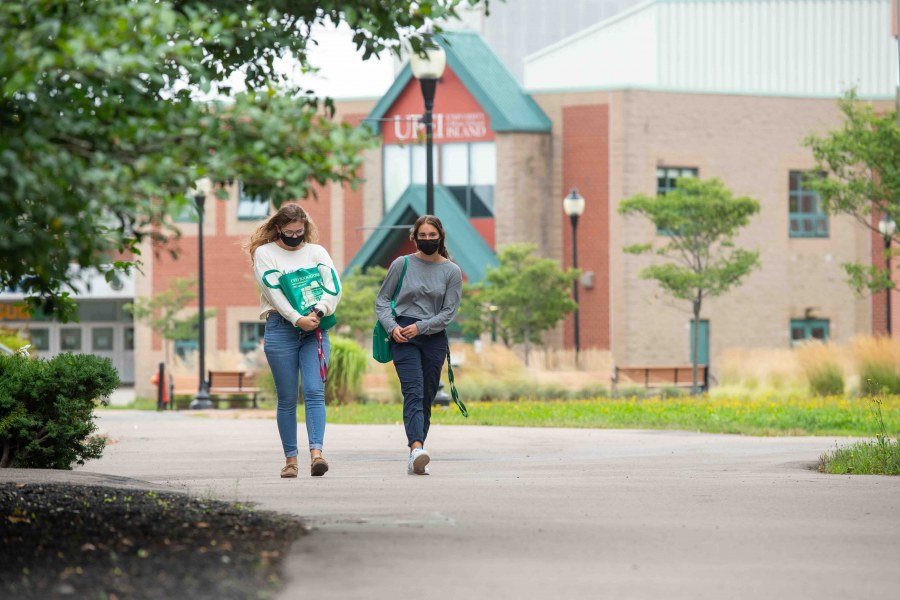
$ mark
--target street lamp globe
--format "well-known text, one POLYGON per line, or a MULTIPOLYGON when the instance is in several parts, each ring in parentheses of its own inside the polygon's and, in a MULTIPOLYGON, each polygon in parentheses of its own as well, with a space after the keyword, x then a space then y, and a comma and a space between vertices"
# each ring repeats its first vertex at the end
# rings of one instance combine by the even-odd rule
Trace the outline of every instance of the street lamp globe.
POLYGON ((585 207, 585 201, 576 188, 572 188, 569 194, 563 199, 563 209, 565 214, 570 217, 577 217, 583 214, 585 207))
POLYGON ((896 223, 888 214, 883 215, 878 224, 878 228, 885 240, 890 240, 896 231, 896 223))
POLYGON ((434 42, 429 35, 423 42, 422 54, 413 50, 411 51, 410 64, 413 76, 420 81, 424 79, 436 80, 441 78, 446 66, 446 55, 445 50, 434 42))

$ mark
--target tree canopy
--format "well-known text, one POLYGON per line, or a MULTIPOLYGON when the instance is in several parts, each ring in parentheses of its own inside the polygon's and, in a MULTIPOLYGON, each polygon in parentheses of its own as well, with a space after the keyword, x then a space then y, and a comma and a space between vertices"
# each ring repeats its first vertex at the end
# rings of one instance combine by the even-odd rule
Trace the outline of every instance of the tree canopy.
MULTIPOLYGON (((270 198, 275 204, 308 196, 314 184, 356 182, 361 151, 372 143, 366 129, 333 122, 333 103, 293 84, 279 61, 292 60, 305 72, 313 68, 307 56, 317 28, 345 23, 353 31, 353 42, 366 56, 399 49, 404 36, 432 20, 453 18, 459 5, 477 0, 274 0, 250 2, 234 0, 103 0, 75 2, 68 0, 7 1, 0 6, 0 287, 22 290, 32 305, 64 320, 74 314, 69 292, 77 270, 98 270, 111 280, 132 267, 138 243, 148 236, 166 233, 164 215, 180 212, 190 199, 189 188, 203 176, 220 185, 240 180, 248 194, 270 198), (225 82, 242 73, 246 89, 233 89, 225 82)), ((411 38, 413 49, 421 48, 421 38, 411 38)))
MULTIPOLYGON (((633 254, 652 253, 669 260, 645 267, 639 274, 641 278, 655 280, 671 297, 691 302, 694 321, 698 323, 704 298, 720 296, 740 283, 743 278, 759 265, 759 253, 734 247, 734 240, 739 230, 748 224, 751 216, 759 212, 760 202, 748 197, 737 197, 718 179, 703 180, 694 178, 679 178, 675 188, 664 195, 654 197, 638 194, 621 202, 618 210, 622 215, 639 214, 650 220, 663 235, 657 237, 658 247, 653 242, 626 247, 625 251, 633 254)), ((692 357, 694 390, 697 386, 697 362, 699 327, 695 325, 692 357)))
MULTIPOLYGON (((819 170, 826 170, 826 177, 811 177, 807 185, 818 193, 826 213, 848 215, 869 229, 877 232, 876 221, 884 214, 900 224, 900 123, 896 109, 879 112, 869 103, 860 100, 852 89, 837 102, 843 117, 843 125, 823 135, 810 134, 803 143, 811 149, 819 170)), ((844 264, 851 284, 858 292, 868 288, 875 292, 894 287, 893 278, 880 266, 854 264, 844 264)))
POLYGON ((484 280, 475 285, 467 286, 460 312, 464 332, 475 334, 494 330, 507 347, 515 343, 524 344, 526 365, 531 344, 541 344, 543 332, 555 327, 560 320, 577 308, 571 294, 572 283, 578 276, 578 269, 564 270, 557 261, 541 258, 535 255, 536 246, 528 244, 510 244, 501 249, 498 254, 498 266, 488 269, 484 280))

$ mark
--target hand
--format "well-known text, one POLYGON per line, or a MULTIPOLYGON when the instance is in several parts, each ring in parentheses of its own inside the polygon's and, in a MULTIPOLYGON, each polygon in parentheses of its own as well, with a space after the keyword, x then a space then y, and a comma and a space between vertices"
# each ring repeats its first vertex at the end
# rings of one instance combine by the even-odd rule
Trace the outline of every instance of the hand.
POLYGON ((304 331, 312 331, 316 329, 319 325, 319 318, 315 313, 303 316, 301 316, 295 323, 295 325, 304 331))
POLYGON ((391 331, 391 336, 395 341, 399 343, 403 343, 408 341, 407 337, 403 333, 403 327, 397 326, 391 331))
POLYGON ((413 338, 417 336, 419 332, 417 325, 418 324, 414 323, 402 328, 400 333, 408 340, 413 338))

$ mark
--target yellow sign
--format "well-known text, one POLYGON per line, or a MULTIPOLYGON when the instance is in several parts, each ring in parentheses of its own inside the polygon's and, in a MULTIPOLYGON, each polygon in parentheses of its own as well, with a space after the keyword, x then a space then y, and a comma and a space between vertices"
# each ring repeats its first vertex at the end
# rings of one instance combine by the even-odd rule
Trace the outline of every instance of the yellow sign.
POLYGON ((2 303, 0 306, 0 321, 22 321, 31 320, 31 315, 26 305, 19 303, 2 303))

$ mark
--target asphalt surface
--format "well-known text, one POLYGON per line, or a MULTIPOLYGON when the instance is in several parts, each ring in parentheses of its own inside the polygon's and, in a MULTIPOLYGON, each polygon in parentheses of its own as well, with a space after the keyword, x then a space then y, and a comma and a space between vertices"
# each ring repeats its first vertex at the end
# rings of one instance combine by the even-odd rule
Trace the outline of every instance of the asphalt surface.
POLYGON ((432 456, 430 477, 407 476, 403 426, 328 425, 324 450, 332 468, 323 478, 280 479, 281 451, 274 420, 239 418, 223 410, 214 417, 169 413, 102 411, 97 423, 112 440, 103 457, 73 472, 31 472, 33 476, 162 488, 257 504, 261 508, 300 514, 313 530, 297 542, 287 560, 283 598, 555 599, 560 598, 696 599, 701 598, 898 598, 900 581, 900 477, 822 475, 814 470, 820 454, 850 440, 821 437, 761 438, 680 432, 433 426, 427 446, 432 456))

